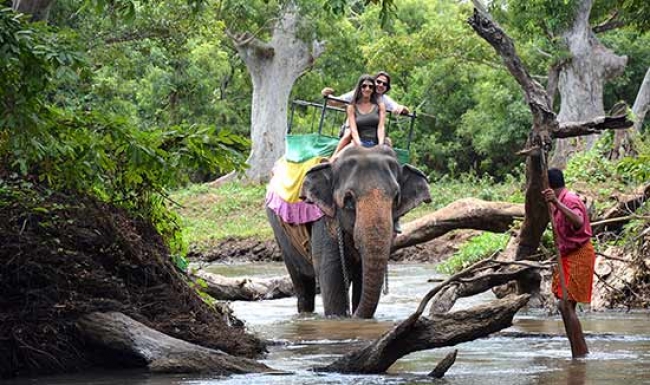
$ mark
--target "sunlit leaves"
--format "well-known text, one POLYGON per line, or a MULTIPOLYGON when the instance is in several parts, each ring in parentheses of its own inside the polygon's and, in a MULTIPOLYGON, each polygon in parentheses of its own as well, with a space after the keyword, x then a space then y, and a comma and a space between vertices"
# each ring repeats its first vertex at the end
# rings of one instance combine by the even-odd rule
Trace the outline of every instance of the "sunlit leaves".
MULTIPOLYGON (((163 202, 165 190, 188 182, 194 171, 217 174, 242 169, 250 141, 217 125, 210 115, 204 121, 186 122, 196 111, 183 115, 183 103, 177 103, 166 120, 155 121, 145 114, 137 116, 150 103, 153 116, 166 109, 175 94, 188 106, 200 108, 214 104, 214 85, 222 81, 219 77, 232 74, 228 56, 221 50, 218 39, 212 43, 188 43, 189 38, 172 39, 173 44, 166 45, 152 39, 137 39, 134 46, 101 45, 89 53, 89 61, 93 66, 94 72, 87 71, 85 57, 69 48, 66 38, 78 39, 75 43, 83 42, 84 36, 23 21, 9 10, 0 12, 0 51, 4 53, 0 60, 0 102, 3 110, 0 116, 0 156, 2 173, 17 172, 46 183, 51 187, 81 191, 115 203, 130 210, 134 214, 148 217, 171 242, 179 243, 178 235, 163 202), (202 93, 196 92, 195 85, 200 83, 180 75, 190 71, 190 78, 202 80, 217 77, 202 93), (189 100, 195 94, 205 95, 205 100, 189 100), (82 82, 78 84, 77 74, 83 74, 82 82), (154 100, 164 103, 156 106, 154 100)), ((82 12, 78 25, 96 33, 103 21, 82 12)))

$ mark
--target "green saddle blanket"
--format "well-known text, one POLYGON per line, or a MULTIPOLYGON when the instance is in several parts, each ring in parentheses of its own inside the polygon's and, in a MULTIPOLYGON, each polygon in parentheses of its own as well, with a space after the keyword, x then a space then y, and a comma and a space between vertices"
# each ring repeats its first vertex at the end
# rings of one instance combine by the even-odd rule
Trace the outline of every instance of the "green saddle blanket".
MULTIPOLYGON (((301 163, 316 157, 330 157, 338 145, 339 139, 335 137, 316 134, 302 134, 298 135, 286 135, 286 147, 285 158, 288 162, 301 163)), ((402 164, 409 163, 410 159, 409 151, 404 149, 393 148, 397 155, 398 161, 402 164)))
POLYGON ((330 157, 338 144, 339 139, 335 137, 315 134, 303 134, 299 135, 286 135, 286 148, 285 159, 290 162, 301 163, 315 157, 330 157))

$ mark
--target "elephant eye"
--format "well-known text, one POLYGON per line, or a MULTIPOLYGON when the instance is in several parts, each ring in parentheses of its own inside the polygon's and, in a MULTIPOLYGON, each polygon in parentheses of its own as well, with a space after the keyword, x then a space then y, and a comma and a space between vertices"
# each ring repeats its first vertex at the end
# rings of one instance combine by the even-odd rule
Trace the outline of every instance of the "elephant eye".
POLYGON ((355 203, 352 195, 351 194, 347 194, 344 200, 344 208, 348 210, 354 210, 355 207, 355 203))

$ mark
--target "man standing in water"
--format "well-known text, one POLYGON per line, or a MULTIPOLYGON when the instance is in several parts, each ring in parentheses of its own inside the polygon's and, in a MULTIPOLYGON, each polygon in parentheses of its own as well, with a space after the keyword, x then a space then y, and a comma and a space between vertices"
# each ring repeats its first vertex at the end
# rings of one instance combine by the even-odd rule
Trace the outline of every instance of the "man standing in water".
POLYGON ((573 358, 583 357, 589 353, 580 322, 575 311, 578 302, 587 303, 591 302, 593 276, 594 272, 595 254, 591 239, 592 231, 585 205, 576 194, 566 189, 563 174, 561 170, 553 168, 548 170, 549 189, 543 191, 544 198, 551 206, 552 219, 555 231, 556 243, 561 257, 561 266, 553 274, 552 291, 560 301, 558 306, 564 322, 566 333, 570 343, 573 358))

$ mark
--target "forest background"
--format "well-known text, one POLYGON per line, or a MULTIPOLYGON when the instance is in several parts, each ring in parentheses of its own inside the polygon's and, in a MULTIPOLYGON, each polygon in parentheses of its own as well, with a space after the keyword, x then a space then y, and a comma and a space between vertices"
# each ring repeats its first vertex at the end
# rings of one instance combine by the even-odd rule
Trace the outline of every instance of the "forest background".
MULTIPOLYGON (((310 55, 303 68, 294 68, 295 80, 284 81, 291 94, 277 99, 265 116, 287 115, 287 101, 295 99, 322 101, 319 90, 328 85, 342 93, 352 88, 360 74, 384 70, 392 73, 392 97, 418 113, 410 159, 435 182, 465 175, 499 181, 521 180, 525 162, 515 153, 523 148, 533 120, 519 87, 494 52, 466 23, 473 4, 453 1, 261 1, 59 1, 23 1, 41 10, 19 18, 9 7, 1 12, 2 33, 0 151, 4 176, 22 176, 58 189, 81 191, 126 208, 153 221, 174 250, 183 248, 176 215, 168 210, 168 191, 194 183, 208 182, 233 170, 245 171, 245 160, 261 162, 249 154, 259 120, 259 90, 264 76, 241 48, 252 42, 273 41, 273 26, 292 3, 300 20, 294 37, 309 44, 310 55)), ((499 1, 490 4, 493 15, 515 39, 519 53, 532 75, 546 84, 550 68, 568 58, 568 48, 553 32, 566 27, 580 2, 559 0, 499 1)), ((650 63, 650 36, 641 16, 649 11, 643 2, 599 1, 594 4, 591 15, 595 25, 622 14, 621 24, 598 35, 603 45, 629 58, 624 72, 604 86, 604 107, 623 101, 633 104, 650 63)), ((647 130, 641 125, 633 154, 621 163, 607 161, 615 138, 611 132, 602 136, 594 149, 575 158, 570 175, 585 180, 634 184, 648 180, 647 130)), ((284 132, 286 127, 270 122, 270 130, 284 132)), ((264 58, 265 44, 251 47, 264 58)), ((395 129, 392 134, 399 143, 405 132, 395 129)), ((296 119, 296 124, 309 125, 309 116, 296 119)))

